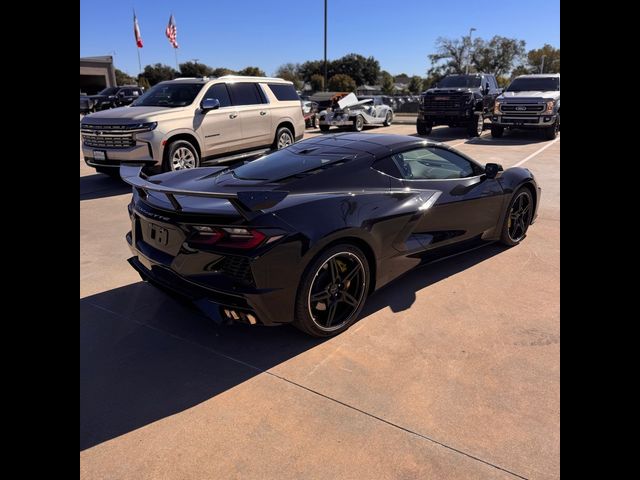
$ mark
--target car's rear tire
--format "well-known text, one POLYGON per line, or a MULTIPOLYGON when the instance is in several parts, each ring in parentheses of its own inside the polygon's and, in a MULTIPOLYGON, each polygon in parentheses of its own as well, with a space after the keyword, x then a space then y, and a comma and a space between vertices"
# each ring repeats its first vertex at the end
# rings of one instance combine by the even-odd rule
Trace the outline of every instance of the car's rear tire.
POLYGON ((364 126, 364 119, 361 115, 357 115, 354 119, 353 121, 352 130, 356 132, 360 132, 363 130, 364 126))
POLYGON ((310 264, 302 275, 296 300, 294 326, 315 337, 327 337, 337 335, 345 330, 356 321, 366 301, 370 280, 370 271, 367 259, 363 252, 353 244, 340 244, 329 248, 318 255, 310 264))
POLYGON ((314 114, 311 119, 311 128, 317 128, 317 120, 314 114))
POLYGON ((522 187, 514 193, 508 208, 502 228, 500 241, 505 245, 510 246, 514 246, 520 243, 526 237, 526 233, 531 222, 534 209, 533 197, 530 191, 527 187, 522 187))
POLYGON ((390 111, 388 111, 385 117, 385 120, 383 124, 385 126, 389 126, 392 124, 393 116, 392 112, 390 111))
POLYGON ((167 145, 164 151, 164 157, 162 167, 163 172, 175 171, 187 169, 198 168, 200 165, 200 159, 197 149, 188 140, 176 140, 167 145))
POLYGON ((294 137, 292 133, 289 128, 285 127, 281 127, 277 130, 274 142, 272 146, 273 150, 279 150, 287 147, 295 142, 294 137))
POLYGON ((491 126, 491 136, 494 138, 501 138, 503 135, 504 131, 504 127, 500 126, 491 126))
POLYGON ((430 122, 419 122, 415 125, 417 125, 417 133, 420 135, 428 135, 432 132, 433 124, 430 122))
POLYGON ((320 128, 321 132, 328 132, 330 128, 330 126, 328 125, 320 125, 320 128))
POLYGON ((471 118, 467 127, 467 131, 470 137, 478 137, 481 135, 484 128, 484 118, 481 112, 476 112, 472 118, 471 118))

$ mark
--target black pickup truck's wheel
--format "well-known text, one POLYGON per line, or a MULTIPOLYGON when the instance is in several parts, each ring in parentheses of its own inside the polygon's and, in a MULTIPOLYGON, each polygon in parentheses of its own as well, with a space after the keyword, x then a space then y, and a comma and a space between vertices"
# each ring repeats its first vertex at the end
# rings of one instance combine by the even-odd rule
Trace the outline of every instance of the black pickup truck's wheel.
POLYGON ((503 136, 504 131, 504 127, 496 125, 492 125, 491 128, 491 134, 493 138, 499 138, 503 136))
POLYGON ((347 329, 357 318, 366 300, 369 284, 370 270, 366 257, 360 249, 350 244, 340 244, 323 251, 308 267, 302 277, 297 296, 294 325, 308 334, 318 337, 333 336, 347 329))
POLYGON ((477 137, 481 135, 484 127, 484 118, 482 113, 476 113, 471 119, 468 125, 468 134, 472 137, 477 137))
POLYGON ((354 120, 353 122, 353 126, 352 127, 353 131, 360 132, 363 130, 364 124, 364 120, 362 116, 361 115, 357 115, 354 120))
POLYGON ((431 122, 417 122, 417 133, 420 135, 428 135, 431 133, 433 125, 431 122))

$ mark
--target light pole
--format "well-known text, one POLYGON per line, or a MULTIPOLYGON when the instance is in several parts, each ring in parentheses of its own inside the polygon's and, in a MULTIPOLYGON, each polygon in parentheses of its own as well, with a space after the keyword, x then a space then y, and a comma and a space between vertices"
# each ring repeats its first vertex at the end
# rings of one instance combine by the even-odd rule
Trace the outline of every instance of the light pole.
POLYGON ((544 73, 544 62, 546 55, 543 54, 542 57, 540 71, 541 74, 544 73))
POLYGON ((327 91, 327 0, 324 0, 324 91, 327 91))
POLYGON ((467 53, 467 57, 466 74, 470 73, 469 72, 470 57, 471 49, 471 42, 472 32, 475 31, 476 31, 476 29, 472 27, 469 31, 469 52, 467 53))

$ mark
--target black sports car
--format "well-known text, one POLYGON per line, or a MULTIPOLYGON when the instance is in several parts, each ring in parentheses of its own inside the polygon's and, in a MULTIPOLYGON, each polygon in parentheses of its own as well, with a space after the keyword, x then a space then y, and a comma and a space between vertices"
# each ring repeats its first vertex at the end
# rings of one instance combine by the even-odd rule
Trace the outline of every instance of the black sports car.
POLYGON ((529 170, 522 168, 503 169, 498 163, 484 166, 448 146, 409 136, 345 133, 312 138, 237 167, 207 167, 144 177, 139 166, 121 166, 121 177, 134 187, 129 210, 133 228, 126 237, 134 256, 128 261, 146 281, 192 300, 206 313, 219 321, 230 320, 269 325, 291 323, 313 336, 330 336, 345 330, 356 320, 368 294, 428 259, 484 242, 500 241, 509 246, 521 242, 536 215, 541 192, 529 170))

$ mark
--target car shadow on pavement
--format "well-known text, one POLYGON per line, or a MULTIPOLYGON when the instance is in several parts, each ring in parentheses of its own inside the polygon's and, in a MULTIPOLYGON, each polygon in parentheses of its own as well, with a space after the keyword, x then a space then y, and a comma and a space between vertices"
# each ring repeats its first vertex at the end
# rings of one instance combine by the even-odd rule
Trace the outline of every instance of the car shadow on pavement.
POLYGON ((359 321, 388 306, 394 313, 409 309, 416 300, 416 292, 486 260, 505 251, 507 247, 494 243, 428 263, 411 270, 400 278, 386 285, 372 294, 362 311, 359 321))
MULTIPOLYGON (((81 451, 156 421, 191 408, 220 394, 283 362, 319 345, 325 340, 310 337, 289 326, 271 327, 255 327, 239 324, 219 326, 199 312, 192 304, 175 300, 145 282, 140 282, 80 299, 80 364, 80 447, 81 451)), ((503 251, 504 247, 490 245, 415 269, 372 295, 365 306, 362 319, 388 306, 395 312, 408 309, 414 303, 417 291, 479 263, 503 251)), ((258 409, 260 399, 256 399, 258 409)))
POLYGON ((130 186, 120 179, 111 177, 105 174, 97 173, 95 174, 80 177, 80 201, 85 200, 95 199, 131 193, 131 186, 130 186))
POLYGON ((543 143, 550 141, 543 137, 542 132, 532 131, 523 131, 505 132, 502 138, 493 138, 488 131, 490 127, 487 125, 481 137, 468 137, 464 128, 441 128, 435 129, 428 135, 411 134, 411 136, 422 138, 437 142, 446 142, 455 140, 459 140, 465 144, 471 144, 481 146, 509 145, 513 146, 543 143))

